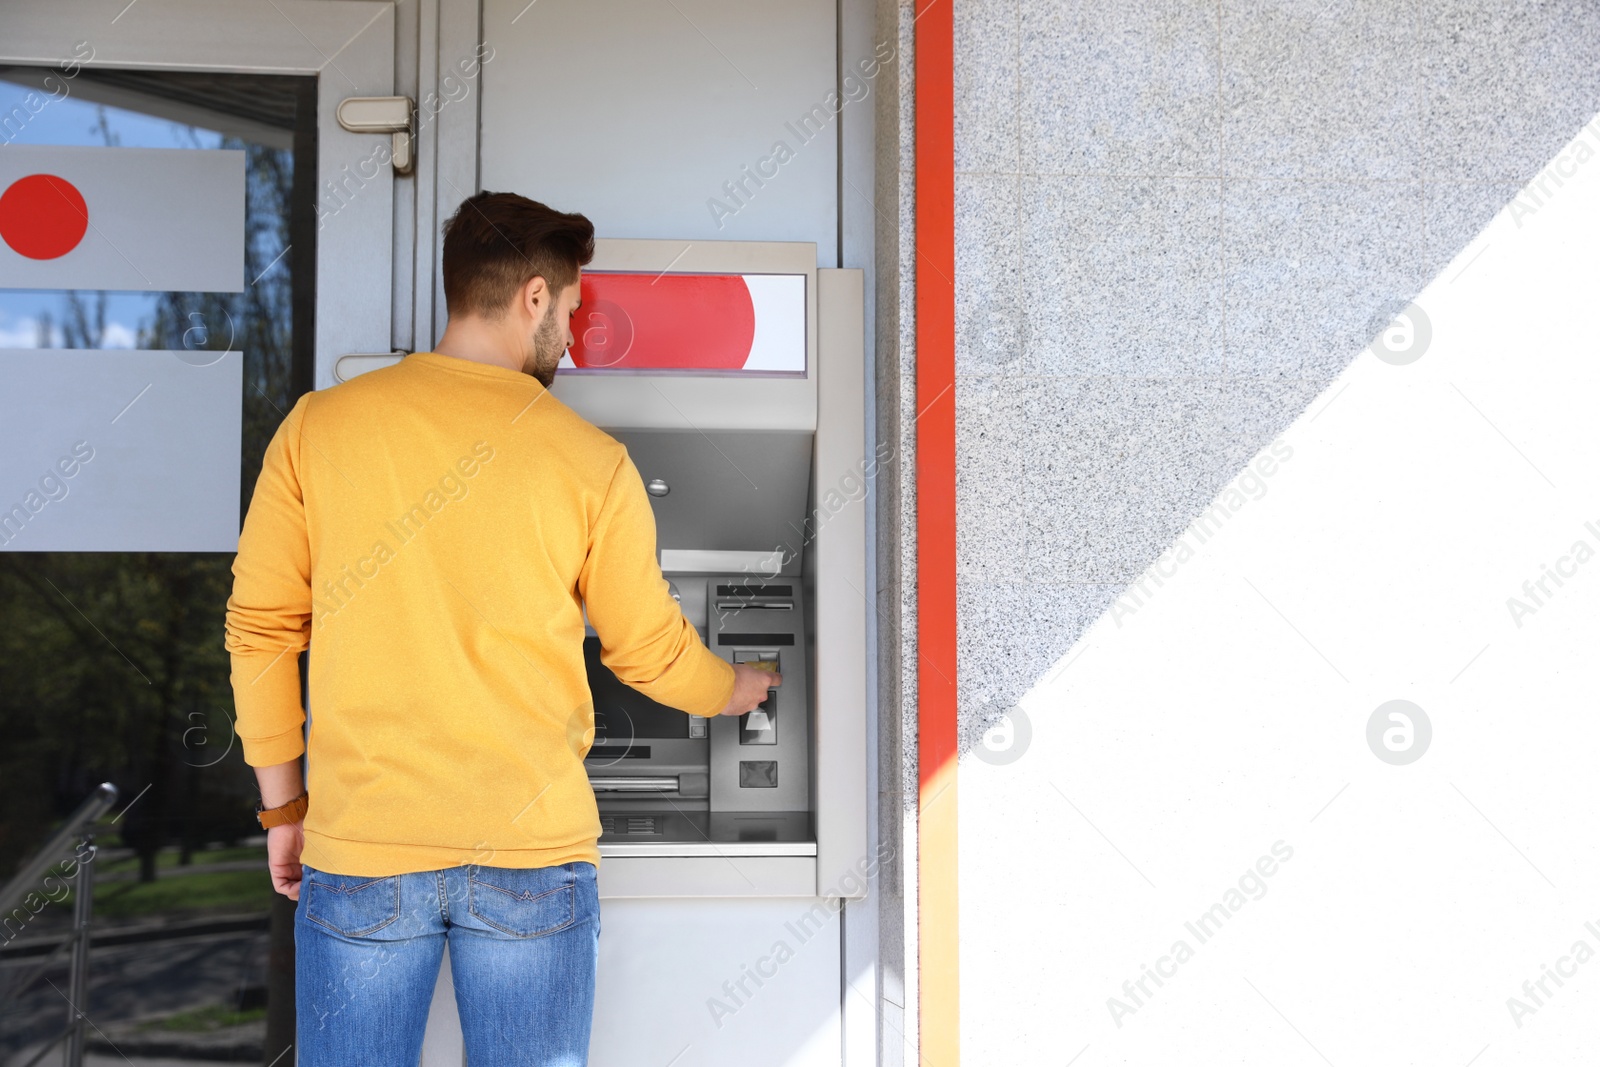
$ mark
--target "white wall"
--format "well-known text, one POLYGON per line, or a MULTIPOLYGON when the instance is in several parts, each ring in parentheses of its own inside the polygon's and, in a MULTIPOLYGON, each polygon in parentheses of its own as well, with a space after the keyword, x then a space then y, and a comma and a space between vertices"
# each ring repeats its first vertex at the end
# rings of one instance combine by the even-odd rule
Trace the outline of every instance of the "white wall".
POLYGON ((839 919, 818 899, 779 898, 764 900, 603 900, 601 950, 591 1052, 593 1067, 621 1067, 670 1062, 679 1067, 742 1067, 756 1063, 773 1067, 829 1067, 840 1063, 839 919))

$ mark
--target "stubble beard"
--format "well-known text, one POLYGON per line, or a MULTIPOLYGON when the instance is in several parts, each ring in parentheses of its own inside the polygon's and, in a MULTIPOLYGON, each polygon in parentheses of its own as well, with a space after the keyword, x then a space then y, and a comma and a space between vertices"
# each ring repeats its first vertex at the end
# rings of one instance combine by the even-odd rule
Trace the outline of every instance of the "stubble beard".
POLYGON ((524 363, 523 372, 533 377, 547 389, 552 386, 558 365, 565 348, 561 338, 557 318, 554 312, 554 305, 549 305, 533 336, 533 355, 524 363))

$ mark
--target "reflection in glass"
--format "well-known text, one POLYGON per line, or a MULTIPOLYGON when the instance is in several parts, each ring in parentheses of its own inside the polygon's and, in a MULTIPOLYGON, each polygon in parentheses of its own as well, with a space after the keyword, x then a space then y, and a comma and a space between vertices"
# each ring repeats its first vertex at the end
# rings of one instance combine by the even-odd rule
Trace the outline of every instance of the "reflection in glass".
MULTIPOLYGON (((117 784, 122 800, 98 823, 89 1001, 91 1055, 268 1064, 292 1041, 292 904, 271 893, 263 837, 254 818, 255 784, 232 733, 232 697, 220 623, 231 583, 231 554, 4 552, 0 557, 0 880, 5 880, 101 780, 117 784)), ((238 148, 246 151, 246 287, 242 293, 163 293, 0 290, 0 348, 161 348, 200 362, 227 350, 244 354, 240 516, 249 500, 267 441, 297 397, 311 385, 314 274, 315 80, 273 76, 81 69, 45 107, 22 107, 25 123, 0 123, 0 144, 81 144, 119 147, 238 148)), ((63 886, 34 900, 42 905, 0 918, 0 1063, 24 1062, 66 1022, 66 958, 59 955, 23 987, 70 928, 72 901, 63 886)), ((0 117, 12 113, 53 74, 44 68, 0 67, 0 117)), ((25 488, 26 472, 2 470, 0 509, 25 488)))

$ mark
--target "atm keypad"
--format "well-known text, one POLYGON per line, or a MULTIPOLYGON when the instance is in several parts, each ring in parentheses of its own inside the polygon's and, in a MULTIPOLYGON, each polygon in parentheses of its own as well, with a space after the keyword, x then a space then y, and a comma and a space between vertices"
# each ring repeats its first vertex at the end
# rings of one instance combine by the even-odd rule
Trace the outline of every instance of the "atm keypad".
POLYGON ((777 689, 769 689, 767 699, 756 708, 740 717, 740 745, 773 745, 777 744, 776 733, 777 689))
MULTIPOLYGON (((741 716, 739 720, 739 744, 744 745, 777 745, 776 724, 778 689, 770 688, 766 699, 756 709, 741 716)), ((733 658, 735 663, 741 663, 773 673, 779 673, 778 655, 765 651, 736 651, 733 658)))

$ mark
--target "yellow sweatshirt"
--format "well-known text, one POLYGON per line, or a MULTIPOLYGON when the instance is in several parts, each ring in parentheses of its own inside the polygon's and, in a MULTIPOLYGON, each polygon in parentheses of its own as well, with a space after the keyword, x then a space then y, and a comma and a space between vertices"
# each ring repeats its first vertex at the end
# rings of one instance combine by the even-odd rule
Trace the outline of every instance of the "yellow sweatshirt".
POLYGON ((657 564, 654 518, 639 475, 622 444, 582 419, 526 374, 433 353, 415 353, 393 366, 300 398, 271 440, 241 535, 225 622, 240 741, 248 765, 274 765, 306 754, 309 798, 303 862, 331 873, 382 876, 474 863, 524 868, 598 859, 599 817, 582 761, 592 741, 595 721, 582 653, 584 610, 601 641, 603 661, 621 680, 662 703, 702 716, 716 715, 732 695, 733 668, 704 645, 675 602, 657 564), (304 737, 298 659, 309 643, 310 729, 304 737))

